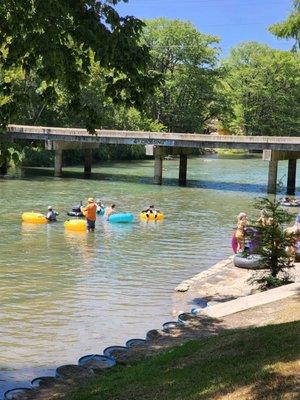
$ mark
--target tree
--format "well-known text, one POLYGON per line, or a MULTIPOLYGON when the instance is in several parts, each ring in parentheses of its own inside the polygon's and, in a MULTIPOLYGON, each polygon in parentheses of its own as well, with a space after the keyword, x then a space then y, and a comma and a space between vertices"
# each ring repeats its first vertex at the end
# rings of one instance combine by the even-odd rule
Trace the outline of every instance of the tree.
POLYGON ((226 73, 223 82, 223 89, 231 103, 233 113, 223 120, 225 126, 237 133, 241 132, 247 135, 261 135, 294 136, 300 135, 300 108, 299 104, 300 84, 300 54, 270 49, 268 46, 249 41, 233 49, 228 58, 223 62, 226 73))
POLYGON ((294 39, 295 41, 293 48, 294 52, 298 50, 296 49, 300 49, 300 0, 294 0, 294 5, 293 10, 285 21, 271 25, 269 28, 269 31, 279 38, 290 39, 294 39))
POLYGON ((170 131, 181 132, 200 132, 205 122, 216 113, 217 94, 214 89, 219 73, 216 67, 218 51, 217 45, 219 41, 217 37, 200 33, 191 23, 178 20, 168 20, 164 18, 160 18, 153 20, 147 21, 143 33, 144 42, 151 48, 152 62, 151 67, 162 76, 163 82, 149 101, 149 110, 152 118, 157 119, 167 126, 170 131))
POLYGON ((122 101, 132 104, 142 105, 145 93, 153 87, 153 78, 148 73, 149 52, 147 47, 138 40, 144 23, 133 17, 120 17, 113 6, 122 0, 90 0, 86 1, 78 0, 55 0, 51 1, 39 0, 7 0, 0 3, 0 64, 7 77, 0 82, 0 93, 8 99, 1 107, 0 122, 3 127, 7 124, 13 114, 15 102, 19 99, 14 97, 12 86, 14 81, 13 72, 17 69, 21 69, 25 78, 32 70, 40 80, 38 89, 42 99, 47 103, 52 103, 57 97, 58 85, 68 91, 70 108, 81 110, 90 131, 94 128, 93 113, 86 104, 80 104, 80 94, 82 86, 86 84, 93 59, 99 62, 101 67, 109 70, 105 77, 107 94, 116 101, 122 101))
POLYGON ((295 267, 290 255, 287 252, 287 248, 293 247, 294 241, 294 235, 290 233, 285 229, 287 223, 291 222, 293 216, 282 208, 279 201, 266 198, 260 198, 255 203, 255 207, 259 210, 264 210, 269 219, 269 224, 262 225, 258 225, 257 228, 259 240, 259 245, 255 252, 261 255, 261 264, 268 270, 267 275, 264 274, 256 280, 259 283, 264 287, 274 286, 282 284, 287 281, 288 276, 278 278, 279 273, 288 273, 289 269, 295 267))
MULTIPOLYGON (((148 93, 152 92, 157 78, 148 72, 149 51, 146 45, 140 42, 140 38, 143 22, 131 16, 120 17, 114 7, 120 0, 8 0, 0 2, 0 127, 4 128, 13 119, 24 100, 24 92, 17 90, 19 80, 30 81, 32 75, 36 76, 35 83, 35 94, 39 98, 37 102, 43 109, 56 103, 62 90, 68 99, 68 109, 80 116, 91 133, 99 122, 98 115, 81 94, 83 88, 88 84, 90 71, 94 62, 99 64, 104 82, 105 95, 109 97, 115 102, 120 102, 141 107, 148 93)), ((0 164, 4 165, 7 161, 2 158, 0 164)))

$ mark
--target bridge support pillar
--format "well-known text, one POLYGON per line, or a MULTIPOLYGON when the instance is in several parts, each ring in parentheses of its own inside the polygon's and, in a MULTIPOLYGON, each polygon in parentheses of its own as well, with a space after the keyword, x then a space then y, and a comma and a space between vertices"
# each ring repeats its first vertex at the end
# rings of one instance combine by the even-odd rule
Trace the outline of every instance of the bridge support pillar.
POLYGON ((63 150, 61 149, 56 149, 55 152, 55 158, 54 175, 56 177, 60 177, 62 174, 62 154, 63 150))
POLYGON ((86 178, 90 178, 91 174, 92 160, 92 149, 85 149, 84 152, 84 177, 86 178))
POLYGON ((0 175, 6 175, 8 171, 8 164, 5 160, 0 166, 0 175))
POLYGON ((287 186, 287 194, 289 195, 293 195, 295 194, 296 182, 296 175, 297 159, 289 159, 288 162, 288 167, 287 186))
POLYGON ((186 186, 187 178, 187 155, 185 154, 180 154, 179 169, 179 185, 182 186, 186 186))
POLYGON ((277 181, 277 177, 278 161, 276 160, 273 160, 269 161, 269 166, 268 181, 268 185, 267 192, 271 194, 276 194, 277 181))
POLYGON ((155 148, 154 153, 155 158, 154 159, 154 184, 162 185, 162 175, 163 161, 163 157, 161 152, 159 148, 155 148))

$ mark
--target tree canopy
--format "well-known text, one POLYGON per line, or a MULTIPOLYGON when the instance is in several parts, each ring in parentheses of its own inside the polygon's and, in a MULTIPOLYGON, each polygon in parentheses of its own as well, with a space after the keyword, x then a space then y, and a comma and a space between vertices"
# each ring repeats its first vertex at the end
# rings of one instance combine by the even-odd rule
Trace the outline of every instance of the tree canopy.
POLYGON ((285 21, 271 25, 269 29, 271 33, 280 38, 289 39, 294 39, 295 43, 292 50, 300 50, 300 0, 294 0, 294 5, 293 10, 285 21))
POLYGON ((116 101, 140 106, 144 102, 145 94, 153 88, 154 80, 148 73, 149 53, 147 46, 139 41, 143 25, 142 21, 130 16, 120 17, 114 7, 120 0, 55 0, 51 1, 39 0, 7 0, 0 3, 0 109, 0 120, 2 127, 8 123, 20 98, 20 93, 13 90, 16 80, 24 79, 33 72, 37 76, 38 86, 35 91, 46 104, 55 103, 60 87, 67 92, 70 109, 80 111, 90 129, 94 129, 94 115, 88 104, 80 102, 81 89, 87 82, 93 60, 103 68, 102 75, 105 81, 105 94, 116 101))
POLYGON ((216 97, 214 89, 219 73, 217 67, 218 46, 219 38, 201 33, 189 22, 177 20, 168 20, 164 18, 160 18, 147 21, 143 33, 143 38, 151 50, 151 64, 153 69, 162 76, 163 82, 149 101, 149 111, 152 117, 162 122, 170 131, 181 132, 200 132, 205 121, 211 117, 214 112, 216 97))
POLYGON ((232 111, 227 120, 227 127, 237 133, 253 135, 299 136, 300 124, 300 57, 299 53, 275 50, 263 45, 253 42, 249 42, 241 45, 232 50, 229 56, 223 63, 226 70, 225 78, 223 82, 223 89, 227 94, 232 106, 232 111))

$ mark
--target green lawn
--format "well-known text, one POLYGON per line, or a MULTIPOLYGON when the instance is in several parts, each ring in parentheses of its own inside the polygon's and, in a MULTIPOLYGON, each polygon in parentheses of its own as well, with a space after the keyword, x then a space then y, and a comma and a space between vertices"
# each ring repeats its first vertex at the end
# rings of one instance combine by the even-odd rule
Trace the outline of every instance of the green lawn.
POLYGON ((189 342, 165 352, 157 356, 131 366, 118 366, 109 372, 92 379, 88 384, 65 398, 69 400, 153 400, 157 399, 162 400, 228 399, 232 400, 251 399, 296 399, 295 387, 296 377, 294 376, 300 351, 300 322, 294 322, 277 325, 272 325, 253 329, 229 331, 222 335, 189 342))

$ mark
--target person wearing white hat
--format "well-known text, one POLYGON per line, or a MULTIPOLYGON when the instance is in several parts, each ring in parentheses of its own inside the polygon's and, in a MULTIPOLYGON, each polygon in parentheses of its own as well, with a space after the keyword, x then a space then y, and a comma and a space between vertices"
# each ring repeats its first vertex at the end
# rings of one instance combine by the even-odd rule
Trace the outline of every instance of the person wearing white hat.
POLYGON ((53 210, 52 206, 48 206, 47 211, 46 217, 49 222, 52 222, 57 220, 56 218, 58 214, 55 210, 53 210))

